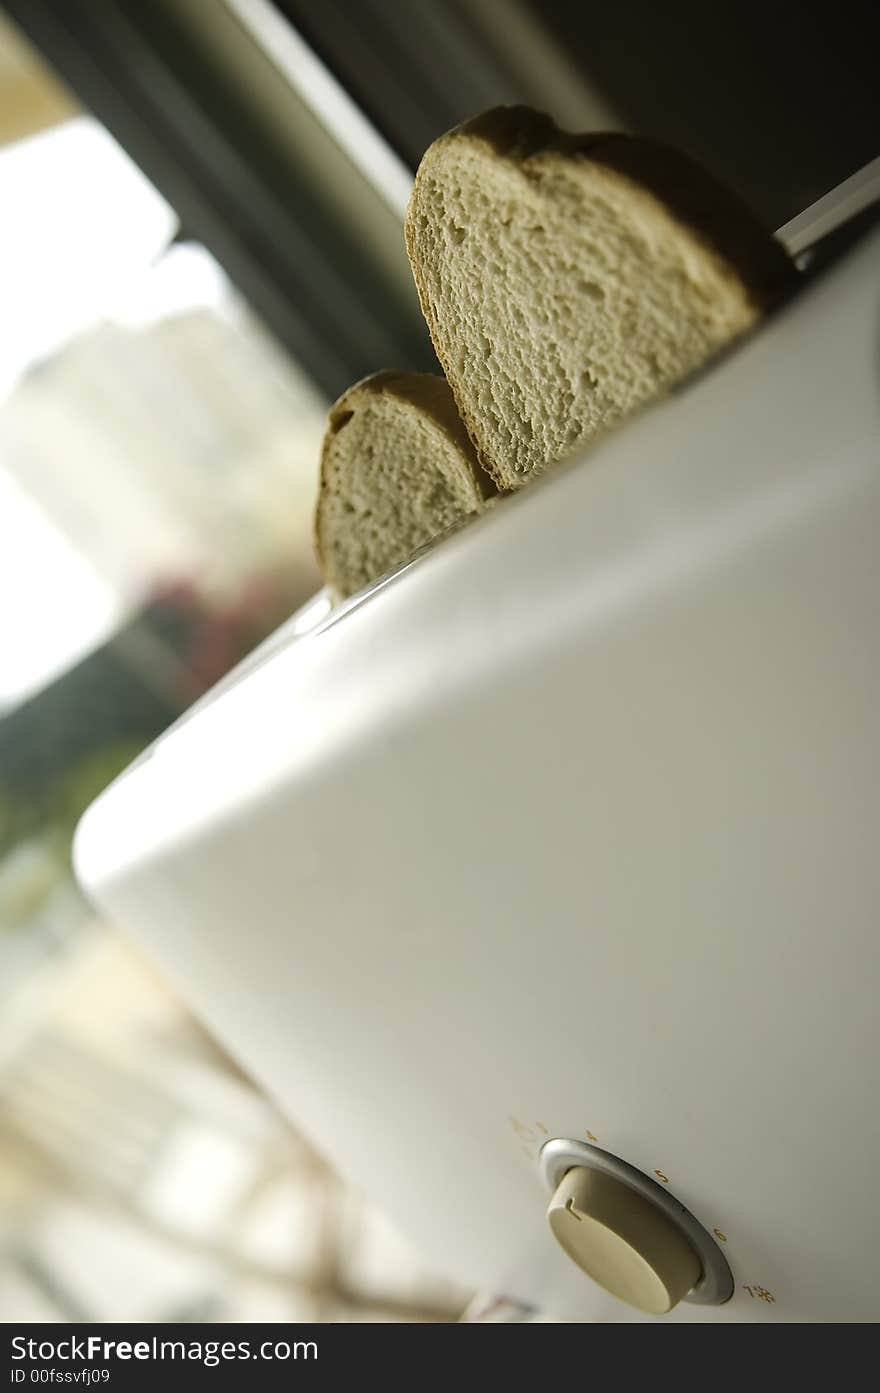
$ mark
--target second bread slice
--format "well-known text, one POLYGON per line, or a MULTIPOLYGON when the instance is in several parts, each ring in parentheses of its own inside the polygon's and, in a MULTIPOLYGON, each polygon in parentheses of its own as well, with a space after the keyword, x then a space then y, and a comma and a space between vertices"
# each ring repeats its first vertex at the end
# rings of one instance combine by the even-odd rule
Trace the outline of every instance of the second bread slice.
POLYGON ((327 584, 338 598, 345 598, 408 559, 415 551, 467 516, 481 511, 497 489, 479 465, 447 382, 439 375, 384 371, 367 378, 352 387, 332 406, 322 452, 320 489, 316 515, 316 550, 327 584))

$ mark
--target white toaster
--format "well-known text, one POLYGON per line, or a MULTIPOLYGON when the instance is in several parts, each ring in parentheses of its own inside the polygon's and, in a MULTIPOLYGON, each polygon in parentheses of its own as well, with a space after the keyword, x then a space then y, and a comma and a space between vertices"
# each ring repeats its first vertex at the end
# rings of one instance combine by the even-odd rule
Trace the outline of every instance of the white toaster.
POLYGON ((228 1049, 341 1171, 360 1183, 448 1274, 571 1320, 767 1321, 873 1320, 880 1316, 880 1030, 877 1007, 880 966, 880 232, 872 232, 808 283, 789 305, 675 394, 319 623, 293 619, 133 765, 86 813, 75 842, 77 873, 95 903, 141 942, 228 1049))

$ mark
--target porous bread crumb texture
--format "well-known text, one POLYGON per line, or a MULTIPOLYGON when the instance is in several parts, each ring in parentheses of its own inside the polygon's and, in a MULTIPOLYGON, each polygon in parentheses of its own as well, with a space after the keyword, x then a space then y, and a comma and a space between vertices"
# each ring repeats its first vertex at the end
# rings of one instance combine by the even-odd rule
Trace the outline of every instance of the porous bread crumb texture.
POLYGON ((407 219, 407 241, 423 309, 437 351, 482 463, 502 488, 516 488, 593 439, 638 405, 654 398, 751 325, 761 313, 740 276, 693 231, 675 218, 658 198, 630 178, 586 156, 539 149, 522 159, 507 157, 465 130, 440 139, 426 154, 418 174, 407 219))
POLYGON ((485 494, 495 491, 480 469, 460 422, 451 393, 442 379, 419 375, 387 375, 389 386, 383 387, 384 373, 348 391, 332 410, 322 456, 321 486, 316 518, 316 547, 326 581, 338 599, 349 596, 408 559, 413 553, 451 526, 482 510, 485 494), (445 409, 455 418, 443 424, 445 409))

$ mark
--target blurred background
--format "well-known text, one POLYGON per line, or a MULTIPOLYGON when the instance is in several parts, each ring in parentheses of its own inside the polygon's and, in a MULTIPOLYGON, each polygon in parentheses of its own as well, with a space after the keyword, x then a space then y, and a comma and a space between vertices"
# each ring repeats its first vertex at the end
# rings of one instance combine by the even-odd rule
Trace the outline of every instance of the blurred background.
POLYGON ((435 367, 411 282, 400 229, 413 171, 426 144, 451 125, 497 102, 528 101, 570 128, 634 128, 683 146, 746 197, 770 227, 778 227, 879 153, 876 5, 723 4, 522 0, 150 0, 12 0, 0 9, 0 1142, 0 1319, 11 1320, 458 1320, 471 1297, 439 1276, 281 1120, 127 943, 89 911, 70 876, 70 835, 83 808, 143 747, 321 587, 310 544, 318 455, 327 404, 359 377, 380 367, 435 367))

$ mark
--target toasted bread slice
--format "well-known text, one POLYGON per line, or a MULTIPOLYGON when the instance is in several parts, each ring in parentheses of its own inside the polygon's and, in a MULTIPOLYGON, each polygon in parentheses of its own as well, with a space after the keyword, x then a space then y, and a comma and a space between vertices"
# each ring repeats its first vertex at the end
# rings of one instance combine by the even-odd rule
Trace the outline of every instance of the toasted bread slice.
POLYGON ((593 439, 633 408, 657 396, 750 326, 795 282, 797 274, 785 251, 735 197, 686 157, 654 142, 619 134, 571 135, 560 131, 549 117, 522 107, 497 108, 441 137, 428 149, 419 168, 406 219, 406 239, 421 304, 437 352, 479 457, 500 488, 516 488, 593 439))
POLYGON ((468 515, 479 513, 497 490, 480 466, 447 382, 437 374, 384 372, 368 377, 351 388, 332 406, 323 446, 315 531, 318 560, 330 589, 337 598, 345 598, 408 559, 416 550, 468 515))

